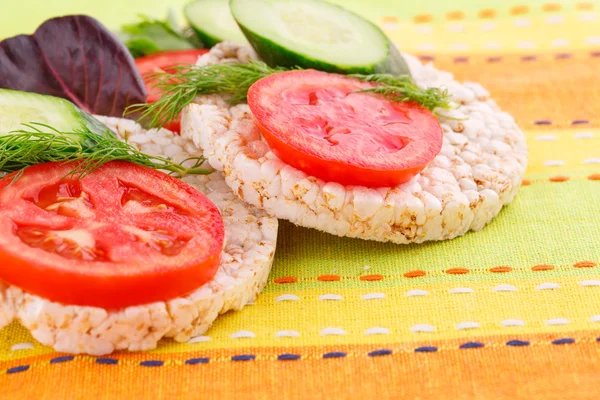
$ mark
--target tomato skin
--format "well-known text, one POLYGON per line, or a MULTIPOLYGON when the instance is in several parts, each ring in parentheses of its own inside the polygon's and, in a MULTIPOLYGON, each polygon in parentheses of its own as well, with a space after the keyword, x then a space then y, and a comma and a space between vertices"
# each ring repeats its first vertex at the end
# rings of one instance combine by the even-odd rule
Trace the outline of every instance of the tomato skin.
POLYGON ((408 181, 425 168, 441 150, 442 131, 438 121, 429 110, 415 103, 405 102, 390 102, 377 95, 355 92, 375 85, 340 75, 311 70, 302 70, 275 74, 262 79, 255 83, 248 92, 248 104, 264 138, 273 152, 284 162, 310 175, 328 182, 369 187, 393 187, 408 181), (382 107, 381 121, 375 120, 373 110, 367 107, 382 107))
MULTIPOLYGON (((135 61, 138 70, 144 79, 146 88, 148 93, 147 103, 153 103, 159 100, 162 96, 162 91, 154 86, 152 81, 148 75, 157 72, 171 72, 170 68, 178 65, 195 64, 199 56, 207 53, 209 49, 192 49, 190 50, 178 50, 162 52, 138 58, 135 61)), ((180 132, 180 125, 179 121, 169 121, 164 127, 174 132, 180 132)))
POLYGON ((60 181, 72 167, 68 164, 50 163, 29 167, 21 178, 9 186, 13 175, 0 179, 0 252, 0 279, 43 298, 65 304, 117 308, 166 300, 190 293, 212 279, 219 266, 224 237, 224 229, 219 210, 205 197, 190 186, 161 172, 124 162, 110 162, 79 181, 90 197, 95 217, 90 220, 59 213, 54 214, 28 202, 31 193, 39 193, 39 189, 60 181), (33 247, 20 240, 16 233, 23 226, 34 229, 64 232, 70 229, 87 230, 95 239, 94 246, 105 251, 107 259, 91 261, 65 258, 58 254, 33 247), (171 211, 125 212, 120 200, 124 191, 110 189, 115 181, 123 181, 174 205, 176 213, 171 211), (126 229, 130 226, 150 229, 143 233, 156 234, 158 228, 169 230, 187 240, 178 254, 168 254, 148 247, 126 229))

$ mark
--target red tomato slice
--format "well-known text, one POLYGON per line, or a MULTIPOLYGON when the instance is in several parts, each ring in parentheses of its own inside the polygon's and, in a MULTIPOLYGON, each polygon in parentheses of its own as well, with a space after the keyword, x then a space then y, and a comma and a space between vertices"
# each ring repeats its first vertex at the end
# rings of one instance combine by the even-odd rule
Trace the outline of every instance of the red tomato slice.
POLYGON ((436 118, 429 110, 415 103, 389 101, 381 96, 357 91, 374 85, 341 75, 311 70, 278 73, 264 78, 255 83, 248 92, 248 104, 263 135, 272 150, 282 161, 310 175, 330 182, 371 187, 395 186, 408 181, 427 166, 441 150, 442 140, 442 130, 436 118))
POLYGON ((224 226, 218 209, 210 200, 190 186, 161 172, 124 162, 110 162, 80 180, 64 178, 74 165, 60 163, 47 163, 27 168, 21 178, 11 184, 11 174, 0 181, 0 279, 46 299, 72 305, 86 305, 106 308, 121 307, 171 299, 191 292, 211 280, 219 266, 224 237, 224 226))
MULTIPOLYGON (((161 90, 153 86, 154 82, 149 77, 150 74, 157 72, 172 72, 171 68, 178 65, 195 64, 199 56, 203 55, 209 51, 208 49, 193 49, 191 50, 179 50, 162 52, 139 58, 135 60, 137 68, 144 79, 146 88, 148 93, 147 102, 153 103, 159 100, 162 96, 161 90)), ((180 132, 180 126, 178 121, 171 121, 165 125, 165 128, 176 132, 180 132)))

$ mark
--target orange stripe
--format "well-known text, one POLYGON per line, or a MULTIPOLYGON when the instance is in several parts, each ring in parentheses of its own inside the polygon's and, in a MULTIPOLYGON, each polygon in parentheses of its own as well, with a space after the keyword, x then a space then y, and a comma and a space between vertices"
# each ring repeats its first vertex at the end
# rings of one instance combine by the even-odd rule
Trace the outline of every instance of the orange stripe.
POLYGON ((600 68, 600 56, 593 56, 589 51, 574 51, 569 53, 570 58, 556 59, 556 53, 537 53, 503 54, 500 59, 481 54, 472 54, 468 56, 468 62, 455 63, 453 55, 435 55, 434 63, 436 67, 452 72, 458 80, 480 82, 491 94, 493 99, 506 111, 512 114, 523 129, 538 129, 546 127, 556 129, 573 127, 572 120, 587 120, 588 124, 575 126, 582 129, 600 127, 600 116, 594 104, 600 104, 600 79, 597 79, 597 72, 600 68), (523 62, 522 57, 529 55, 537 56, 535 61, 523 62), (533 122, 541 120, 551 121, 551 125, 537 125, 533 122), (560 84, 566 75, 569 79, 569 84, 560 84), (490 57, 495 61, 490 63, 490 57))
MULTIPOLYGON (((101 399, 128 398, 146 398, 150 390, 161 393, 161 398, 194 399, 200 393, 207 398, 271 398, 304 399, 320 398, 325 392, 330 398, 418 398, 427 399, 450 398, 508 398, 518 396, 530 399, 554 398, 558 392, 570 399, 595 398, 600 377, 596 372, 600 357, 595 336, 583 331, 553 335, 502 336, 490 338, 475 337, 468 339, 439 342, 422 342, 417 345, 436 347, 438 352, 414 352, 416 344, 372 346, 284 347, 271 349, 270 354, 258 357, 253 361, 230 362, 232 351, 170 355, 162 367, 142 367, 139 362, 150 359, 156 360, 167 355, 136 353, 115 355, 121 365, 100 365, 91 357, 76 356, 72 362, 50 364, 48 357, 24 372, 0 375, 0 385, 4 397, 16 400, 47 397, 51 391, 53 398, 88 398, 101 399), (186 358, 212 356, 216 360, 207 364, 186 365, 186 358), (279 361, 277 354, 299 354, 301 359, 293 361, 279 361), (323 359, 324 352, 345 352, 347 357, 323 359), (574 344, 552 344, 553 340, 567 337, 576 339, 574 344), (528 346, 507 346, 505 342, 517 339, 531 344, 528 346), (458 348, 467 341, 482 343, 484 347, 458 348), (377 356, 368 356, 371 351, 391 348, 392 354, 381 353, 377 356), (497 374, 500 365, 503 375, 497 374), (356 379, 359 370, 361 379, 356 379)), ((253 349, 240 349, 250 355, 253 349)))

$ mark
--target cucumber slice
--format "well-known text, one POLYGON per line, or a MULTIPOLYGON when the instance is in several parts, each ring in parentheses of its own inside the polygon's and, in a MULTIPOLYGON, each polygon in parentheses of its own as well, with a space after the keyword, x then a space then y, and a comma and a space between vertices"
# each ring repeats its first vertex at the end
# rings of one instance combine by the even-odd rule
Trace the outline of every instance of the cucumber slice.
MULTIPOLYGON (((105 134, 110 131, 107 127, 87 113, 65 99, 46 95, 5 89, 0 89, 0 136, 7 135, 16 130, 32 131, 32 129, 22 124, 38 123, 47 125, 61 132, 74 132, 85 127, 99 134, 105 134)), ((49 131, 40 126, 44 132, 49 131)))
POLYGON ((397 75, 411 75, 410 70, 405 60, 396 46, 392 43, 390 43, 390 53, 388 58, 385 62, 381 63, 375 67, 374 72, 377 73, 397 75))
POLYGON ((211 47, 220 42, 227 40, 239 43, 247 43, 246 38, 237 25, 230 12, 228 0, 198 0, 189 4, 185 7, 184 12, 186 18, 201 40, 206 47, 211 47))
POLYGON ((351 73, 373 73, 377 68, 385 70, 390 53, 390 42, 383 32, 377 26, 357 15, 340 7, 318 0, 230 0, 231 12, 251 44, 263 60, 271 66, 278 66, 312 68, 330 72, 351 73))

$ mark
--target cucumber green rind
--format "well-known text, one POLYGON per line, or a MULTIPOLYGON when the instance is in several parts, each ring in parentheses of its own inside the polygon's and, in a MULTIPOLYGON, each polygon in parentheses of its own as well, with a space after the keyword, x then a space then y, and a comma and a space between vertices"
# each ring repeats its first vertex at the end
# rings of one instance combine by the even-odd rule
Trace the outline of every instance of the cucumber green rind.
POLYGON ((242 4, 240 0, 229 0, 231 11, 241 30, 259 56, 271 67, 283 66, 293 68, 293 67, 310 68, 330 72, 345 74, 365 74, 384 73, 396 75, 409 75, 409 69, 400 53, 377 25, 339 6, 324 2, 329 10, 337 10, 341 13, 350 14, 366 26, 369 26, 374 36, 382 39, 372 46, 381 46, 382 51, 387 46, 387 51, 379 58, 370 63, 346 64, 342 62, 335 62, 330 59, 324 59, 297 48, 292 49, 266 36, 244 23, 243 8, 238 9, 235 3, 242 4))
POLYGON ((101 136, 110 135, 116 135, 107 127, 87 112, 82 110, 66 99, 45 95, 0 88, 0 109, 12 114, 4 117, 0 111, 0 119, 4 118, 4 121, 9 121, 13 123, 3 127, 0 123, 0 136, 9 135, 14 131, 22 130, 27 131, 38 128, 43 130, 43 128, 34 124, 49 125, 64 132, 76 132, 83 129, 91 131, 101 136))
POLYGON ((210 48, 223 41, 224 40, 210 35, 209 34, 198 29, 188 20, 188 23, 189 21, 191 27, 200 41, 201 41, 205 48, 210 48))
POLYGON ((363 66, 348 66, 324 62, 303 54, 289 50, 273 41, 255 33, 241 25, 239 26, 251 45, 264 62, 271 67, 287 67, 292 68, 297 67, 301 67, 305 69, 314 69, 329 72, 345 74, 374 74, 376 69, 379 65, 383 66, 387 60, 379 64, 375 64, 363 66))
POLYGON ((239 30, 237 24, 230 15, 229 4, 229 0, 197 0, 189 3, 184 7, 184 15, 190 26, 198 38, 203 43, 205 47, 211 47, 223 41, 229 41, 245 43, 245 37, 239 30))

